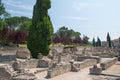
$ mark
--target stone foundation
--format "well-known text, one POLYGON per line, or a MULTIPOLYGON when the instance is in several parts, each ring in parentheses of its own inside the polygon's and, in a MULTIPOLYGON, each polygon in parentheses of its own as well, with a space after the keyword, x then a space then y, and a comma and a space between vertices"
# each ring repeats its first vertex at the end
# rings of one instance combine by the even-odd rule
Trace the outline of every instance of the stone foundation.
POLYGON ((71 67, 70 63, 68 63, 64 64, 56 65, 55 67, 48 70, 47 77, 50 78, 63 74, 67 72, 70 72, 71 71, 71 67))
POLYGON ((31 55, 29 51, 25 50, 18 50, 16 53, 16 57, 22 59, 30 59, 31 57, 31 55))
POLYGON ((105 70, 113 65, 117 62, 117 58, 113 58, 111 59, 110 59, 101 63, 100 62, 100 66, 102 67, 102 70, 105 70))
POLYGON ((86 59, 96 59, 98 64, 101 60, 100 57, 94 56, 79 56, 79 58, 78 56, 76 60, 78 61, 82 61, 86 59))
POLYGON ((73 62, 73 65, 71 65, 72 67, 71 66, 71 71, 76 72, 77 72, 84 68, 97 64, 97 61, 94 59, 89 59, 79 62, 73 62))
POLYGON ((14 70, 18 71, 22 69, 28 69, 33 68, 37 68, 38 64, 38 60, 34 59, 30 60, 18 61, 14 62, 13 65, 14 70))

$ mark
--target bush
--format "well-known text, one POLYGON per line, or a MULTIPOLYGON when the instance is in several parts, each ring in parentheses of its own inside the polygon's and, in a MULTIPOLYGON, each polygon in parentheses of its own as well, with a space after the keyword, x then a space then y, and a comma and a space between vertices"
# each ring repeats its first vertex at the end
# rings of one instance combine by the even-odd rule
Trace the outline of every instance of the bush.
POLYGON ((17 31, 11 30, 7 28, 3 28, 5 29, 0 30, 0 42, 4 44, 7 44, 11 42, 17 44, 21 44, 25 42, 27 37, 27 34, 26 33, 21 31, 17 31))

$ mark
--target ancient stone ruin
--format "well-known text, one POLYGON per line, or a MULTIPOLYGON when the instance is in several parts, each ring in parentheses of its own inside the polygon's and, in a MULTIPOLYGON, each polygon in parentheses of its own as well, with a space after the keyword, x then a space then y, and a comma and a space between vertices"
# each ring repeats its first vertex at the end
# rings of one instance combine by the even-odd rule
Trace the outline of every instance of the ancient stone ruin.
POLYGON ((113 49, 97 47, 93 48, 94 47, 80 47, 69 46, 65 47, 51 47, 51 51, 49 55, 45 57, 41 55, 41 52, 38 56, 39 59, 33 59, 30 54, 30 53, 27 49, 21 48, 16 48, 12 49, 8 48, 0 50, 0 80, 41 80, 35 75, 37 75, 42 72, 47 71, 46 79, 47 78, 52 78, 56 76, 61 75, 68 72, 76 72, 80 71, 85 68, 92 66, 89 70, 91 75, 99 75, 103 72, 102 71, 107 69, 117 62, 120 56, 119 57, 120 52, 119 49, 113 49), (101 62, 102 57, 103 58, 109 58, 106 60, 101 62))

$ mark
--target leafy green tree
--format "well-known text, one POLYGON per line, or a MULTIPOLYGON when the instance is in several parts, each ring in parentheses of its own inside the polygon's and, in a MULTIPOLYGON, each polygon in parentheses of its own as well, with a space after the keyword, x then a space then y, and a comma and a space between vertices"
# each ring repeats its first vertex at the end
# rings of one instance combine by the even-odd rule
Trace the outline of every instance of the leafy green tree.
POLYGON ((107 33, 107 39, 108 47, 112 48, 111 47, 111 39, 109 33, 107 33))
POLYGON ((63 38, 61 37, 66 37, 67 33, 65 32, 68 31, 68 28, 63 26, 63 27, 60 28, 58 32, 60 37, 63 38))
POLYGON ((37 58, 38 54, 38 53, 42 53, 42 55, 47 56, 49 53, 49 45, 51 44, 53 32, 53 28, 52 23, 48 14, 48 9, 51 8, 51 1, 49 0, 36 0, 36 3, 34 7, 33 15, 32 20, 32 24, 29 29, 28 39, 27 44, 27 46, 31 53, 33 58, 37 58))
POLYGON ((29 27, 30 27, 32 23, 32 19, 29 18, 24 16, 21 16, 20 18, 20 22, 18 26, 19 26, 18 30, 28 33, 29 29, 29 27))
POLYGON ((27 33, 28 33, 28 30, 32 22, 32 19, 31 19, 27 17, 21 16, 23 17, 14 16, 16 17, 10 17, 5 19, 5 21, 7 25, 8 28, 12 30, 18 30, 23 31, 27 33))
POLYGON ((10 14, 6 11, 3 3, 2 4, 2 0, 0 0, 0 19, 2 19, 10 16, 10 14))
POLYGON ((27 32, 30 25, 31 25, 31 21, 33 21, 27 17, 21 16, 23 17, 14 16, 16 17, 10 17, 5 19, 5 21, 8 27, 9 28, 13 30, 15 29, 27 32))
POLYGON ((10 17, 5 19, 6 24, 8 25, 6 26, 12 30, 16 30, 14 29, 18 28, 18 26, 20 22, 20 18, 16 16, 14 17, 10 17))
POLYGON ((72 29, 68 29, 68 28, 64 26, 62 27, 55 33, 54 32, 54 37, 60 37, 61 38, 66 37, 72 39, 80 39, 80 35, 82 35, 80 33, 73 30, 72 29))
POLYGON ((89 37, 84 35, 83 37, 83 41, 85 41, 85 44, 88 44, 89 40, 89 37))
POLYGON ((0 17, 1 19, 3 14, 4 15, 6 11, 5 10, 4 4, 3 4, 1 0, 0 1, 0 17))
POLYGON ((96 45, 95 38, 93 38, 92 44, 95 48, 96 45))
POLYGON ((25 16, 21 16, 20 19, 20 23, 23 24, 24 22, 25 21, 32 20, 30 19, 29 18, 25 16))
POLYGON ((0 30, 1 30, 6 27, 6 24, 4 20, 0 19, 0 30))
POLYGON ((27 34, 29 30, 29 28, 31 25, 31 20, 26 20, 28 21, 24 21, 19 27, 19 30, 22 31, 26 32, 27 34))
POLYGON ((4 19, 10 15, 10 14, 6 12, 4 5, 1 0, 0 1, 0 30, 6 27, 6 22, 5 24, 4 19))

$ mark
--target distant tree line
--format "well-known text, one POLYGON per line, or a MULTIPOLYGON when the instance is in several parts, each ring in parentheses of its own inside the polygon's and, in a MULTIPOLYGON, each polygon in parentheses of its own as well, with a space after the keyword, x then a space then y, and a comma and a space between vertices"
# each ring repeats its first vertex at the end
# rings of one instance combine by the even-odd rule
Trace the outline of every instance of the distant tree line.
MULTIPOLYGON (((94 47, 98 47, 102 46, 102 43, 99 37, 97 37, 97 41, 96 42, 94 37, 92 43, 92 44, 94 47)), ((107 45, 110 49, 112 47, 112 43, 111 38, 108 32, 107 34, 106 41, 108 45, 107 45)))
POLYGON ((89 41, 89 37, 87 36, 83 36, 83 38, 80 37, 81 33, 75 31, 71 29, 66 28, 68 27, 62 26, 64 27, 59 28, 59 30, 56 30, 58 31, 54 33, 53 38, 53 43, 58 44, 56 43, 61 43, 65 45, 75 44, 84 45, 89 43, 88 39, 89 41))
POLYGON ((5 28, 9 28, 11 30, 16 30, 23 31, 27 33, 28 33, 29 28, 31 24, 32 19, 28 18, 29 17, 21 16, 22 17, 14 16, 16 17, 10 17, 4 19, 4 21, 3 19, 0 27, 0 31, 1 30, 5 28))
POLYGON ((30 19, 27 17, 21 16, 23 17, 16 17, 18 16, 14 17, 11 17, 10 15, 5 9, 4 5, 1 0, 0 1, 0 44, 7 44, 11 42, 16 44, 20 44, 25 42, 27 38, 27 35, 29 27, 31 24, 31 19, 30 19))
POLYGON ((99 37, 97 37, 97 41, 96 42, 94 37, 92 43, 94 47, 98 47, 102 45, 101 41, 99 37))

